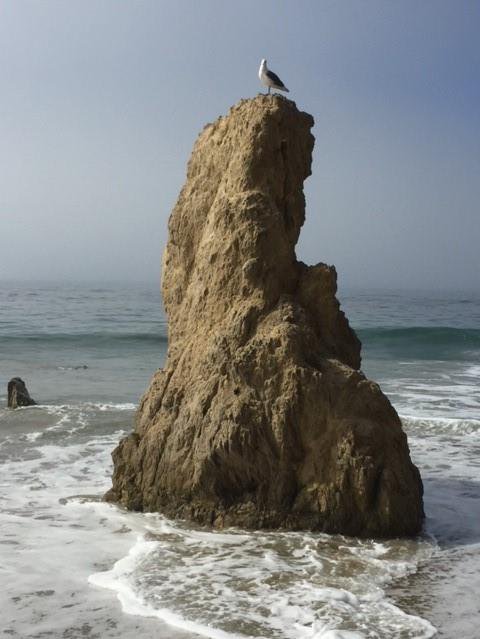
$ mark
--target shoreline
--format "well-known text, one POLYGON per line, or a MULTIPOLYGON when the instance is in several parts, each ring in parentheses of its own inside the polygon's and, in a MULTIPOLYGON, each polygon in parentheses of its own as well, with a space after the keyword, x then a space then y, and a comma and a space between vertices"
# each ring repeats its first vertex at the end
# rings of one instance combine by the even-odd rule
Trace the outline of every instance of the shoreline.
POLYGON ((408 614, 416 615, 428 620, 437 630, 436 639, 477 639, 479 635, 478 622, 480 615, 480 600, 476 599, 472 593, 480 591, 480 574, 472 562, 472 558, 478 558, 480 544, 475 545, 445 549, 439 548, 429 560, 421 564, 416 573, 405 576, 390 586, 386 593, 394 603, 408 614))

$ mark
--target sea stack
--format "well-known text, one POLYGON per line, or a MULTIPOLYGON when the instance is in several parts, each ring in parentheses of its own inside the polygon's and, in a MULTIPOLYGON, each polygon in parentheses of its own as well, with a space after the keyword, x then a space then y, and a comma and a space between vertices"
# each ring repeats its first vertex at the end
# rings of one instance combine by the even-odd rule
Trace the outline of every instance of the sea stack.
POLYGON ((14 377, 8 382, 7 389, 7 407, 14 409, 21 407, 36 405, 36 402, 31 397, 27 389, 24 381, 18 377, 14 377))
POLYGON ((410 458, 408 445, 398 415, 377 384, 365 378, 360 369, 360 343, 340 308, 336 296, 336 270, 323 262, 309 267, 296 259, 295 248, 305 216, 304 181, 311 173, 313 117, 298 110, 295 103, 279 96, 262 96, 242 101, 200 134, 188 165, 187 179, 170 217, 168 242, 163 261, 162 292, 169 323, 168 356, 164 367, 155 374, 139 406, 134 432, 122 440, 114 452, 113 486, 105 498, 135 510, 154 511, 218 527, 308 529, 349 535, 386 537, 415 534, 422 528, 422 485, 419 473, 410 458))

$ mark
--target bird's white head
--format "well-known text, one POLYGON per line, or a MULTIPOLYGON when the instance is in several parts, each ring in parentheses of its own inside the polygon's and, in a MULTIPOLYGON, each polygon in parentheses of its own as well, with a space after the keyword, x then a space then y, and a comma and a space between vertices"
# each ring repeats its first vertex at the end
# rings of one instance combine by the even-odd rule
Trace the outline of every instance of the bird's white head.
POLYGON ((262 59, 261 61, 261 65, 262 67, 266 66, 267 62, 267 60, 266 59, 262 59))

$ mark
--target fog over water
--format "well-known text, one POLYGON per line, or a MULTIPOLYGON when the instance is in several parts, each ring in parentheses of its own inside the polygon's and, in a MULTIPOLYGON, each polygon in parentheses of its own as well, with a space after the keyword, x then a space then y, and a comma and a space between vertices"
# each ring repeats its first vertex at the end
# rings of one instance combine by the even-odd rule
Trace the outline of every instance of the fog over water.
POLYGON ((0 36, 2 64, 0 115, 0 279, 158 280, 161 251, 166 240, 167 218, 184 180, 186 163, 199 130, 243 97, 254 97, 261 88, 257 76, 258 63, 263 56, 291 90, 290 97, 316 118, 313 174, 306 183, 307 221, 299 247, 299 257, 308 262, 325 261, 336 264, 343 286, 361 286, 478 289, 480 113, 480 43, 478 37, 479 3, 435 1, 391 3, 381 1, 224 3, 220 1, 192 2, 43 2, 4 0, 0 6, 0 36))

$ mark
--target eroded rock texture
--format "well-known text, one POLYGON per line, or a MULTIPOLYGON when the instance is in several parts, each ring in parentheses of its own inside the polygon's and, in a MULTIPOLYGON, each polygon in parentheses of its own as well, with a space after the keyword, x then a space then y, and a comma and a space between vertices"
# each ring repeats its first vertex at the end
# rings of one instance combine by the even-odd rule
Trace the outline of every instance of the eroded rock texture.
POLYGON ((30 396, 24 381, 18 377, 14 377, 8 382, 7 391, 7 407, 14 409, 21 407, 36 405, 36 403, 30 396))
POLYGON ((406 437, 396 412, 378 387, 360 372, 360 343, 336 301, 336 271, 323 263, 310 267, 296 260, 294 248, 304 219, 303 181, 310 174, 313 143, 311 115, 298 111, 294 103, 278 96, 260 96, 237 104, 228 115, 207 126, 197 140, 188 167, 187 180, 169 220, 169 243, 164 256, 162 290, 169 321, 168 358, 164 369, 157 372, 139 406, 134 433, 123 439, 114 452, 113 486, 106 498, 136 510, 155 511, 218 526, 262 528, 312 529, 364 536, 392 536, 416 533, 422 525, 422 487, 419 473, 411 461, 406 437))

